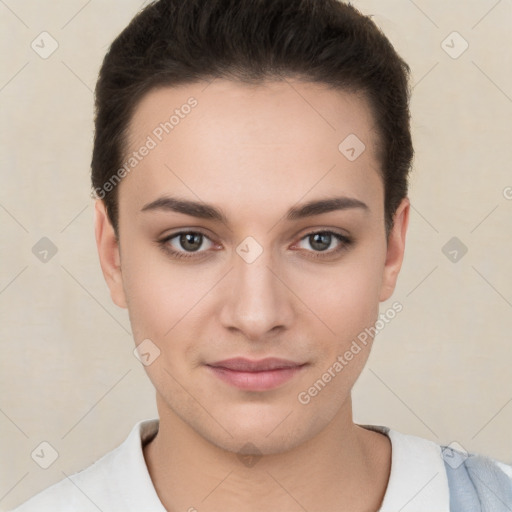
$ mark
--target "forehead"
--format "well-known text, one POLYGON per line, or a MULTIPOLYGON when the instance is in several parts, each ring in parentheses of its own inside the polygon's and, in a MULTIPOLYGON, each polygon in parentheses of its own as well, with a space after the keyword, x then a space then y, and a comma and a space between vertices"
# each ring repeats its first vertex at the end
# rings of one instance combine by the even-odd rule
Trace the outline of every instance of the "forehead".
POLYGON ((377 156, 377 134, 368 104, 361 95, 330 89, 323 85, 286 80, 253 85, 217 79, 210 83, 197 83, 175 87, 163 87, 149 92, 139 103, 132 117, 128 132, 126 160, 134 153, 139 153, 136 164, 121 182, 120 204, 124 195, 133 207, 141 207, 158 194, 165 193, 235 205, 238 197, 239 206, 264 199, 270 203, 298 200, 306 194, 326 195, 336 188, 337 192, 355 195, 383 195, 377 156), (139 156, 144 145, 151 149, 142 151, 146 156, 139 156))

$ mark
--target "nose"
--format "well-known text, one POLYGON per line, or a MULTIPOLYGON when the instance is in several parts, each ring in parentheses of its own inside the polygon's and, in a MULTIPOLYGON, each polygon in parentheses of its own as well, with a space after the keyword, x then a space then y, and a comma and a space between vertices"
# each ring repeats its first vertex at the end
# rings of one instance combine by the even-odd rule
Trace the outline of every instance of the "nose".
POLYGON ((220 319, 225 329, 240 333, 250 341, 263 341, 290 327, 293 319, 293 295, 287 286, 285 277, 272 262, 271 250, 263 250, 256 260, 251 262, 247 261, 236 253, 233 256, 233 268, 224 284, 225 292, 220 319))

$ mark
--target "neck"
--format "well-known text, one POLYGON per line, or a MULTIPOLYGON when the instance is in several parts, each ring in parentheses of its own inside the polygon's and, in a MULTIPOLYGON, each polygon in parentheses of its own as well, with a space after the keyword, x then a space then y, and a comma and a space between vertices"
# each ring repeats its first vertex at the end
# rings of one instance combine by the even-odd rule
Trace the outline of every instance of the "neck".
POLYGON ((391 448, 389 440, 386 436, 355 425, 352 420, 350 399, 328 426, 312 439, 286 452, 270 455, 238 454, 225 450, 202 437, 185 423, 171 409, 165 408, 157 396, 160 419, 159 431, 153 440, 144 447, 144 454, 150 475, 161 502, 169 512, 200 510, 204 512, 216 510, 246 512, 269 510, 297 511, 301 510, 344 511, 377 511, 384 496, 390 472, 391 448))

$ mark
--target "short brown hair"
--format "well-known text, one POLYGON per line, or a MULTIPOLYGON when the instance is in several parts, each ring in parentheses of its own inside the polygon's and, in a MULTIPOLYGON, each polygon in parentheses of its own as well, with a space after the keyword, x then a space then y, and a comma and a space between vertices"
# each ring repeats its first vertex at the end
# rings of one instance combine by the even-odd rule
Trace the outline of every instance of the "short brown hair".
POLYGON ((92 161, 92 185, 95 192, 101 191, 109 218, 118 236, 118 202, 117 187, 112 187, 107 194, 103 187, 122 165, 128 127, 136 106, 143 96, 155 87, 179 85, 217 78, 224 78, 254 83, 269 79, 278 80, 289 77, 327 85, 336 89, 363 93, 369 102, 379 134, 379 155, 385 192, 385 227, 388 234, 393 224, 393 216, 400 202, 407 194, 409 172, 413 155, 410 127, 409 96, 409 68, 374 22, 351 5, 334 0, 158 0, 145 7, 115 39, 103 61, 95 91, 95 134, 92 161))

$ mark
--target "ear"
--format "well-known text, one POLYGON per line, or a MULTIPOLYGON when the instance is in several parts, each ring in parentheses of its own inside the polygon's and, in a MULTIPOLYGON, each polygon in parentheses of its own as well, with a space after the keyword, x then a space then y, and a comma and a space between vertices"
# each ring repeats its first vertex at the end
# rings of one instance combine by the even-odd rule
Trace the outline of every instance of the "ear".
POLYGON ((409 220, 410 202, 408 198, 404 198, 401 202, 395 213, 393 226, 389 235, 387 247, 387 251, 381 288, 380 297, 381 302, 390 298, 395 288, 398 276, 403 260, 405 248, 406 234, 409 220))
POLYGON ((126 299, 123 286, 119 246, 113 227, 108 217, 104 203, 101 199, 97 199, 95 203, 95 237, 102 271, 106 282, 110 290, 111 297, 114 303, 120 307, 127 308, 126 299))

